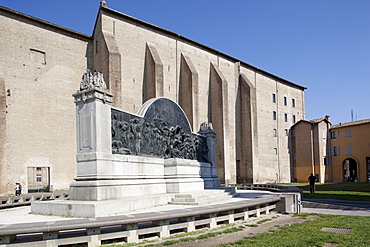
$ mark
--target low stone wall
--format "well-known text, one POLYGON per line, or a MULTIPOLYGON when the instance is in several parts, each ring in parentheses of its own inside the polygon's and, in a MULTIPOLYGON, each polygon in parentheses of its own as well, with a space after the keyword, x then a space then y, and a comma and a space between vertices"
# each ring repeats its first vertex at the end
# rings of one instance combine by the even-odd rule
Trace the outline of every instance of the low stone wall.
POLYGON ((25 206, 31 205, 32 202, 37 201, 47 200, 60 199, 66 198, 70 195, 68 191, 57 191, 48 193, 50 192, 41 193, 29 194, 24 196, 20 196, 4 197, 0 198, 0 209, 10 208, 14 207, 25 206))
POLYGON ((281 198, 284 202, 280 204, 279 211, 287 212, 292 213, 300 213, 302 210, 302 206, 301 202, 303 197, 303 190, 293 186, 274 184, 229 184, 230 187, 235 187, 240 190, 262 190, 276 192, 281 198))
POLYGON ((246 190, 266 190, 276 192, 297 192, 303 195, 303 190, 298 188, 298 187, 286 185, 274 184, 257 184, 249 183, 247 184, 229 184, 228 186, 232 187, 236 187, 237 189, 246 190))
POLYGON ((196 206, 190 208, 169 210, 158 212, 139 213, 126 215, 94 218, 64 220, 62 221, 33 223, 12 224, 0 227, 0 244, 16 244, 16 246, 54 246, 78 244, 84 243, 90 246, 98 246, 105 243, 124 242, 128 243, 137 242, 147 237, 151 237, 156 235, 162 238, 167 237, 174 233, 183 232, 191 232, 206 227, 211 229, 226 223, 232 223, 237 220, 247 220, 252 217, 260 217, 261 214, 269 214, 272 210, 276 210, 280 203, 284 203, 279 196, 273 195, 265 195, 252 200, 246 200, 219 204, 215 207, 205 206, 196 206))

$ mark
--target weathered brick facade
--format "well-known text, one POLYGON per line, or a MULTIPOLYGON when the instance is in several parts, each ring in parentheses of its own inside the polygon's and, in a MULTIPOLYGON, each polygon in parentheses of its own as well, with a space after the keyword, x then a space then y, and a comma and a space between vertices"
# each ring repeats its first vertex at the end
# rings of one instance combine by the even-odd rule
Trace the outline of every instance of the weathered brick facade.
POLYGON ((332 171, 330 151, 330 141, 328 133, 330 126, 330 116, 326 116, 323 118, 307 121, 308 120, 301 120, 291 128, 291 148, 293 173, 294 181, 307 184, 309 175, 312 173, 316 176, 319 182, 323 183, 328 182, 332 182, 332 177, 331 173, 332 171))
POLYGON ((22 182, 27 190, 29 168, 49 167, 50 185, 55 189, 67 189, 76 173, 75 111, 71 94, 78 89, 81 77, 87 68, 103 72, 108 86, 114 95, 113 106, 136 114, 144 102, 153 97, 166 97, 178 103, 184 110, 195 133, 202 122, 211 122, 217 134, 217 159, 218 173, 223 183, 250 182, 260 183, 277 181, 286 182, 291 181, 290 160, 287 134, 293 122, 305 118, 304 95, 305 88, 271 74, 177 34, 149 24, 102 6, 99 11, 93 35, 87 36, 5 8, 0 9, 1 27, 0 39, 2 43, 0 64, 3 83, 0 79, 1 120, 0 135, 3 141, 0 145, 1 177, 0 194, 12 193, 14 181, 22 182), (12 95, 4 95, 9 88, 12 95))
POLYGON ((28 189, 28 172, 30 168, 45 168, 49 169, 50 183, 54 189, 67 189, 76 173, 75 148, 75 111, 72 94, 79 86, 81 76, 88 66, 89 49, 90 37, 57 26, 1 7, 0 12, 0 37, 1 43, 0 50, 1 56, 0 60, 1 76, 4 80, 0 84, 5 90, 11 92, 6 96, 6 104, 3 104, 3 96, 1 92, 1 119, 5 118, 5 124, 1 126, 2 147, 1 152, 1 181, 0 194, 6 194, 13 193, 15 182, 21 182, 26 193, 28 189), (3 110, 6 106, 5 116, 3 110))
POLYGON ((6 110, 7 106, 6 101, 6 91, 5 86, 4 79, 2 74, 0 74, 0 141, 0 194, 1 192, 1 188, 6 188, 7 186, 7 167, 5 163, 4 154, 5 149, 6 145, 6 115, 7 111, 6 110))

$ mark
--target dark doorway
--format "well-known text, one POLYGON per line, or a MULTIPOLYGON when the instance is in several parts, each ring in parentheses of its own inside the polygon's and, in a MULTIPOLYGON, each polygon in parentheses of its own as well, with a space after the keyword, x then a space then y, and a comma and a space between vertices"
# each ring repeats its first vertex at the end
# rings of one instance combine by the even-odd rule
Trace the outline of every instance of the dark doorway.
POLYGON ((350 158, 343 161, 343 181, 346 182, 351 182, 358 181, 357 164, 357 163, 354 159, 350 158))

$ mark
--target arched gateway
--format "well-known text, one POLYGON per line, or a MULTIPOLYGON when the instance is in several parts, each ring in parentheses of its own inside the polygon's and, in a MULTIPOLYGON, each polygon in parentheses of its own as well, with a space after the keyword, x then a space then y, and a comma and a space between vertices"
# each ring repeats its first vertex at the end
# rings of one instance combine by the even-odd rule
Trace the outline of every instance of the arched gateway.
POLYGON ((343 181, 346 182, 351 182, 358 181, 358 175, 357 162, 356 160, 352 158, 348 158, 343 161, 343 181))

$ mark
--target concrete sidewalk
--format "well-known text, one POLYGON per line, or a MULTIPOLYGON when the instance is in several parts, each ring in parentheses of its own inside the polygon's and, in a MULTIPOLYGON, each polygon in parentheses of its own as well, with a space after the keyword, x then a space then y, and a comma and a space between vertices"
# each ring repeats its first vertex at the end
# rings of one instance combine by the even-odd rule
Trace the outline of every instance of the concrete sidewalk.
POLYGON ((304 199, 301 203, 303 207, 302 212, 307 213, 316 213, 325 214, 340 215, 363 216, 370 216, 370 202, 360 201, 346 201, 342 200, 322 199, 304 199))
POLYGON ((324 214, 339 215, 358 216, 370 216, 370 211, 351 210, 337 209, 333 209, 315 208, 303 208, 302 211, 302 213, 311 213, 324 214))
MULTIPOLYGON (((31 206, 22 206, 20 207, 16 207, 4 209, 0 209, 0 225, 5 224, 10 224, 32 222, 44 222, 62 220, 70 220, 72 217, 66 217, 46 215, 41 215, 31 214, 31 206)), ((243 200, 251 200, 259 196, 273 193, 268 191, 251 191, 241 190, 237 191, 238 197, 232 198, 224 202, 237 202, 243 200)), ((129 214, 134 213, 149 212, 157 212, 174 209, 186 209, 193 208, 195 205, 171 205, 167 204, 162 206, 148 208, 140 210, 132 211, 126 213, 129 214)), ((216 202, 207 205, 217 205, 223 202, 216 202)))
MULTIPOLYGON (((19 207, 4 209, 0 210, 0 225, 6 224, 10 224, 32 222, 44 222, 62 220, 70 220, 72 217, 65 217, 45 215, 36 215, 30 213, 31 206, 23 206, 19 207)), ((342 215, 365 216, 370 216, 370 211, 365 209, 361 210, 351 210, 345 209, 339 205, 334 207, 332 201, 330 207, 325 208, 325 203, 320 202, 324 207, 303 207, 302 212, 307 213, 314 213, 327 214, 342 215)), ((237 193, 241 196, 234 198, 230 199, 225 202, 237 202, 241 200, 250 200, 257 197, 263 195, 270 194, 273 192, 265 191, 243 190, 237 190, 237 193)), ((188 209, 194 207, 190 205, 164 205, 162 206, 154 207, 141 210, 133 211, 126 213, 129 214, 135 212, 158 212, 171 209, 188 209)), ((303 204, 308 201, 302 201, 303 204)), ((214 204, 221 203, 219 202, 214 204)))

